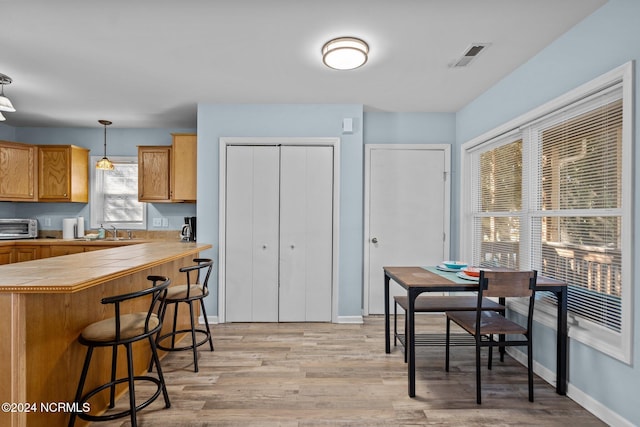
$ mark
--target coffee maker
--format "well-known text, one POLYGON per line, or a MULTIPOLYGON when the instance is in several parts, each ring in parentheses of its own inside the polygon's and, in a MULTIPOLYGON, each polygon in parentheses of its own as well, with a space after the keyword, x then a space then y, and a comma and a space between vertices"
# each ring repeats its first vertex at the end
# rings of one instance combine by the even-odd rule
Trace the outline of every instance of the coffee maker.
POLYGON ((184 217, 185 224, 182 226, 181 235, 182 240, 196 242, 196 216, 191 217, 184 217))

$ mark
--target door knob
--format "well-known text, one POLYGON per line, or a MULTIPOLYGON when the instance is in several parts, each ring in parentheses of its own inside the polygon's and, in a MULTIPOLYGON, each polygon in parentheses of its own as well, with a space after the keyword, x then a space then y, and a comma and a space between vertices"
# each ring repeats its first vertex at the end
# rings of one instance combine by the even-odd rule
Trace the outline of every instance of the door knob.
POLYGON ((379 242, 378 241, 377 237, 375 237, 371 239, 371 242, 375 244, 379 242))

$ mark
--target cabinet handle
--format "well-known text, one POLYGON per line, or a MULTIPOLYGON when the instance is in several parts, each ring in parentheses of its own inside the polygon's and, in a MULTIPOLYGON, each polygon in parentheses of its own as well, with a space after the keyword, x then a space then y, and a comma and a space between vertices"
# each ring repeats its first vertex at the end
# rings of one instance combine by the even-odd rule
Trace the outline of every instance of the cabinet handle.
POLYGON ((67 197, 67 193, 64 193, 63 196, 66 197, 67 197))

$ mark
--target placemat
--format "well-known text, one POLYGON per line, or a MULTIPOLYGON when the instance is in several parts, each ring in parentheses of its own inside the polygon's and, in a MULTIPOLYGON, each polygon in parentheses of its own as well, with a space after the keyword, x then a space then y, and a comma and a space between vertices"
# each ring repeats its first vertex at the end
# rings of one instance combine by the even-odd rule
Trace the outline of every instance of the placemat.
POLYGON ((423 269, 431 272, 447 279, 455 283, 460 284, 465 284, 474 283, 474 281, 464 279, 457 276, 455 272, 448 272, 437 269, 435 266, 422 266, 423 269))

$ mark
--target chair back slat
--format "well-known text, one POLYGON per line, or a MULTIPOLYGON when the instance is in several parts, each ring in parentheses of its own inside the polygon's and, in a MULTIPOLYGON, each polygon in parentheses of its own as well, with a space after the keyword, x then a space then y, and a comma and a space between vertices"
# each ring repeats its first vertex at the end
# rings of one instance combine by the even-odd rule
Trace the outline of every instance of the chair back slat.
POLYGON ((484 297, 530 297, 534 291, 533 287, 535 284, 536 273, 533 271, 483 271, 480 272, 480 278, 479 282, 483 285, 482 293, 484 297))

